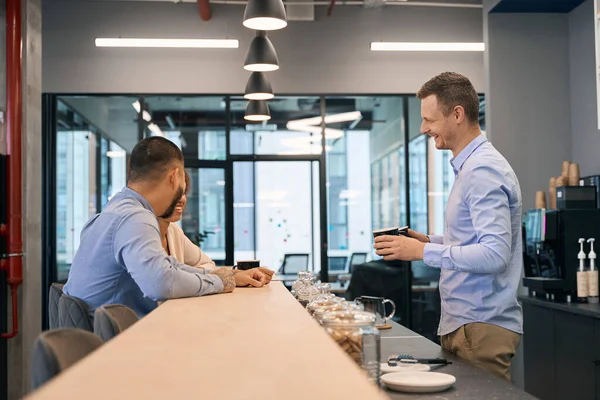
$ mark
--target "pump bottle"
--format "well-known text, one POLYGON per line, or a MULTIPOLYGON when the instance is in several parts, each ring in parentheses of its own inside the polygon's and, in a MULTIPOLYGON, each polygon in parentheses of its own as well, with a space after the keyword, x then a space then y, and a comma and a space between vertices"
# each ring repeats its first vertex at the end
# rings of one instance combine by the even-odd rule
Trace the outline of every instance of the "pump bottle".
POLYGON ((595 265, 596 254, 594 250, 594 246, 595 238, 591 238, 586 241, 591 244, 591 250, 588 256, 590 263, 590 267, 588 273, 588 302, 596 305, 599 301, 599 295, 598 284, 599 286, 598 277, 598 270, 595 265))
POLYGON ((577 272, 577 297, 580 302, 586 302, 588 295, 588 275, 585 267, 585 263, 586 255, 583 248, 584 244, 586 240, 584 238, 580 238, 579 241, 580 247, 580 251, 578 254, 579 264, 579 268, 577 272))

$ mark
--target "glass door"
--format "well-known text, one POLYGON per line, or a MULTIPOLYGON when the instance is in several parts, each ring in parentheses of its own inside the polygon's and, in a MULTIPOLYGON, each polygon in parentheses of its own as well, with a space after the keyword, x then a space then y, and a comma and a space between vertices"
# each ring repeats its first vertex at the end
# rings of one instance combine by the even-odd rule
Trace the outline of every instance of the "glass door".
POLYGON ((226 173, 224 168, 185 168, 191 179, 191 187, 188 192, 186 209, 179 223, 187 237, 195 244, 218 265, 226 265, 226 202, 225 197, 226 173))
POLYGON ((260 161, 256 162, 234 162, 234 260, 259 259, 263 265, 279 272, 287 256, 286 272, 295 273, 302 270, 320 271, 320 258, 319 167, 318 161, 260 161))

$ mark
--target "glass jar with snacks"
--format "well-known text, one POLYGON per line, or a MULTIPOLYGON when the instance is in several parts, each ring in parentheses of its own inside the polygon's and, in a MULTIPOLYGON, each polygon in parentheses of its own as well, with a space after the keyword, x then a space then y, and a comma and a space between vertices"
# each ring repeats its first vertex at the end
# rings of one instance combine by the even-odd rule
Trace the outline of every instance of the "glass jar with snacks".
POLYGON ((298 279, 293 282, 291 288, 291 293, 296 297, 297 297, 297 293, 300 288, 305 284, 305 280, 309 273, 308 271, 302 271, 298 272, 298 279))
POLYGON ((297 289, 296 296, 299 302, 305 307, 313 300, 319 295, 319 290, 314 281, 314 276, 311 272, 309 276, 308 274, 304 279, 304 283, 301 288, 297 289))
POLYGON ((307 306, 307 310, 311 315, 314 313, 315 309, 324 306, 335 304, 344 301, 343 299, 335 296, 334 294, 330 293, 331 285, 327 283, 323 283, 318 285, 317 286, 319 292, 318 296, 310 302, 307 306))
POLYGON ((322 319, 324 315, 330 312, 339 311, 346 311, 351 309, 349 305, 345 301, 341 300, 343 301, 338 301, 332 304, 324 305, 316 307, 312 315, 315 320, 321 324, 323 323, 322 319))
POLYGON ((353 310, 338 311, 328 312, 322 317, 323 325, 327 332, 342 348, 367 374, 370 380, 379 386, 380 380, 380 335, 378 330, 375 326, 375 316, 371 313, 353 310))

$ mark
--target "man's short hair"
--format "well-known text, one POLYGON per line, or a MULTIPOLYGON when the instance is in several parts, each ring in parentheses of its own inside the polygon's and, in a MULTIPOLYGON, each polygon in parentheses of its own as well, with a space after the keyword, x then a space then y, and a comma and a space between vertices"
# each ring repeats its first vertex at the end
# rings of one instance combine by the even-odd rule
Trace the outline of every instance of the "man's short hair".
POLYGON ((462 106, 465 111, 466 119, 471 123, 478 123, 479 119, 479 98, 477 92, 468 78, 460 74, 452 72, 444 72, 432 78, 422 86, 417 93, 417 97, 421 100, 431 95, 435 95, 442 113, 447 117, 456 106, 462 106))
POLYGON ((143 139, 135 146, 130 156, 129 163, 129 168, 127 182, 148 181, 156 181, 162 179, 169 170, 177 163, 183 163, 183 155, 179 148, 171 141, 165 138, 158 136, 154 136, 143 139))

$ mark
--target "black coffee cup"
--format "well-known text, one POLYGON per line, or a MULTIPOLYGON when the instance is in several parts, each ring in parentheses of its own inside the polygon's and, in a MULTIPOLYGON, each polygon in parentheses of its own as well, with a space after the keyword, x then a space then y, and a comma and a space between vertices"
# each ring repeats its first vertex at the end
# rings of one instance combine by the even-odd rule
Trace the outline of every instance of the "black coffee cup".
POLYGON ((401 235, 409 237, 408 232, 409 226, 404 226, 406 227, 397 228, 399 227, 393 227, 376 230, 373 231, 373 236, 374 238, 378 236, 388 235, 397 236, 401 235))
POLYGON ((260 265, 260 260, 244 260, 242 261, 237 261, 237 266, 239 270, 247 270, 255 268, 258 268, 260 265))

